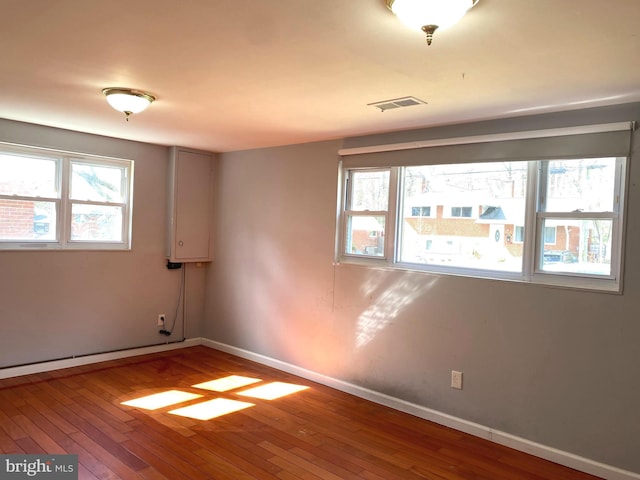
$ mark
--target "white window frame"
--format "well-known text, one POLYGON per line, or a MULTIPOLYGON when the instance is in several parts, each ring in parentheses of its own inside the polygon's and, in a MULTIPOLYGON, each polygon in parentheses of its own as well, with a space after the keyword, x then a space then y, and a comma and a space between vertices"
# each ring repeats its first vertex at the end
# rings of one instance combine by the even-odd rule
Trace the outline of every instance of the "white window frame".
POLYGON ((396 209, 397 181, 397 170, 393 168, 364 168, 360 169, 351 169, 342 176, 344 183, 339 190, 343 192, 341 204, 344 209, 341 213, 340 230, 343 234, 338 237, 338 249, 339 255, 346 258, 350 258, 353 263, 359 263, 361 259, 368 260, 388 260, 393 258, 394 254, 394 246, 390 239, 395 231, 395 215, 390 214, 396 209), (380 172, 383 171, 389 171, 389 197, 386 210, 373 211, 369 210, 351 210, 352 193, 351 189, 352 183, 353 173, 360 172, 380 172), (385 225, 382 255, 355 254, 350 252, 346 252, 348 229, 348 222, 351 217, 361 217, 360 216, 385 217, 385 225))
POLYGON ((56 183, 58 196, 54 198, 33 196, 0 195, 0 199, 17 200, 23 199, 31 201, 45 201, 55 203, 56 219, 56 238, 50 240, 36 239, 30 240, 18 239, 0 240, 0 250, 131 250, 134 160, 132 160, 75 153, 37 147, 0 143, 0 149, 2 153, 36 157, 53 160, 56 164, 56 183), (72 164, 88 165, 119 168, 123 171, 122 185, 123 201, 117 202, 84 200, 71 198, 72 164), (72 205, 84 205, 114 206, 122 209, 121 241, 90 240, 71 240, 72 205))
MULTIPOLYGON (((403 263, 399 261, 399 249, 402 242, 398 226, 402 213, 402 190, 403 166, 395 166, 384 168, 390 170, 389 199, 388 212, 364 212, 373 215, 386 215, 385 242, 385 256, 379 257, 344 253, 344 247, 346 240, 346 219, 348 214, 362 214, 362 212, 351 212, 344 210, 346 195, 342 195, 342 204, 338 209, 340 229, 337 233, 339 249, 336 253, 336 262, 351 263, 398 269, 423 271, 431 273, 469 276, 573 288, 616 292, 620 292, 623 261, 622 256, 622 248, 624 232, 623 221, 627 157, 616 157, 616 176, 614 196, 615 210, 610 213, 593 213, 593 212, 561 214, 539 211, 540 199, 544 193, 543 168, 546 160, 535 160, 525 161, 528 169, 523 250, 523 271, 518 273, 468 268, 403 263), (561 218, 562 216, 574 218, 604 218, 613 220, 612 232, 613 242, 611 261, 611 274, 606 276, 592 274, 543 271, 538 265, 544 248, 544 236, 542 227, 544 218, 561 218)), ((352 171, 382 170, 378 167, 366 168, 361 167, 345 168, 340 166, 340 178, 349 178, 352 171)), ((343 182, 341 186, 343 193, 348 188, 348 184, 343 182)))

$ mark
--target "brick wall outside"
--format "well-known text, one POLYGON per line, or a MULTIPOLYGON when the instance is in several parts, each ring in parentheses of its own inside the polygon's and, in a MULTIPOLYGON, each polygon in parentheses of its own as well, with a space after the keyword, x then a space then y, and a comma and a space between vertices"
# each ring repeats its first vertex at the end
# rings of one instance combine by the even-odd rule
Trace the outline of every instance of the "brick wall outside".
POLYGON ((34 238, 34 201, 8 200, 0 199, 0 238, 19 238, 23 239, 34 238))

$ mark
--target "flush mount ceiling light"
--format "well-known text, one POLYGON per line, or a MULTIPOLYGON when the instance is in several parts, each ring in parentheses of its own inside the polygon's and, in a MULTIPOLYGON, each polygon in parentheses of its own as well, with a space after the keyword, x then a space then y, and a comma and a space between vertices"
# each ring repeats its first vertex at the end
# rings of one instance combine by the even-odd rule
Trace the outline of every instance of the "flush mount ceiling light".
POLYGON ((113 108, 125 114, 127 122, 132 114, 139 113, 146 109, 156 98, 156 97, 146 92, 125 88, 106 88, 101 91, 105 95, 108 102, 113 108))
POLYGON ((387 7, 406 25, 411 28, 424 31, 426 33, 428 45, 431 45, 434 32, 438 29, 443 30, 451 26, 460 20, 470 8, 477 4, 479 0, 385 0, 387 7))

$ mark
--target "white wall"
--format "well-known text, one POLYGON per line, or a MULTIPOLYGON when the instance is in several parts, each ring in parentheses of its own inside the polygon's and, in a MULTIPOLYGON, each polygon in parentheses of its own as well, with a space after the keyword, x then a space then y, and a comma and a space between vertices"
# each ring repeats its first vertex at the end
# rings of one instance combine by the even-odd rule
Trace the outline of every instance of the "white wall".
POLYGON ((215 260, 207 276, 204 337, 267 356, 575 454, 627 470, 640 472, 637 442, 640 437, 640 371, 639 367, 640 317, 640 257, 638 253, 640 230, 639 154, 635 152, 630 164, 625 290, 622 296, 478 279, 383 270, 347 265, 333 266, 338 158, 338 148, 417 139, 639 119, 640 106, 628 106, 557 114, 378 136, 224 154, 219 164, 215 260), (465 383, 462 392, 449 387, 451 369, 463 371, 465 383))
MULTIPOLYGON (((159 336, 156 325, 157 313, 167 313, 167 319, 173 319, 180 281, 180 271, 165 269, 165 240, 168 148, 16 122, 0 119, 0 141, 40 146, 135 160, 134 207, 132 250, 127 252, 53 251, 0 251, 0 368, 10 366, 179 340, 183 338, 181 319, 171 337, 159 336)), ((188 279, 192 288, 187 336, 201 336, 204 273, 190 266, 188 279)))

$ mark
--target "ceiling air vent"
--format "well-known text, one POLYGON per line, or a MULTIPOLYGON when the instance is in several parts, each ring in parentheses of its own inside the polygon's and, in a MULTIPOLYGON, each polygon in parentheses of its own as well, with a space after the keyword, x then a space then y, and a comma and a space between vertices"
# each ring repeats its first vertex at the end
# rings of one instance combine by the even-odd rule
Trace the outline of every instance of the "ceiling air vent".
POLYGON ((387 110, 406 107, 417 105, 422 105, 428 103, 421 100, 410 96, 394 99, 376 102, 368 104, 368 106, 372 106, 377 108, 383 112, 387 110))

